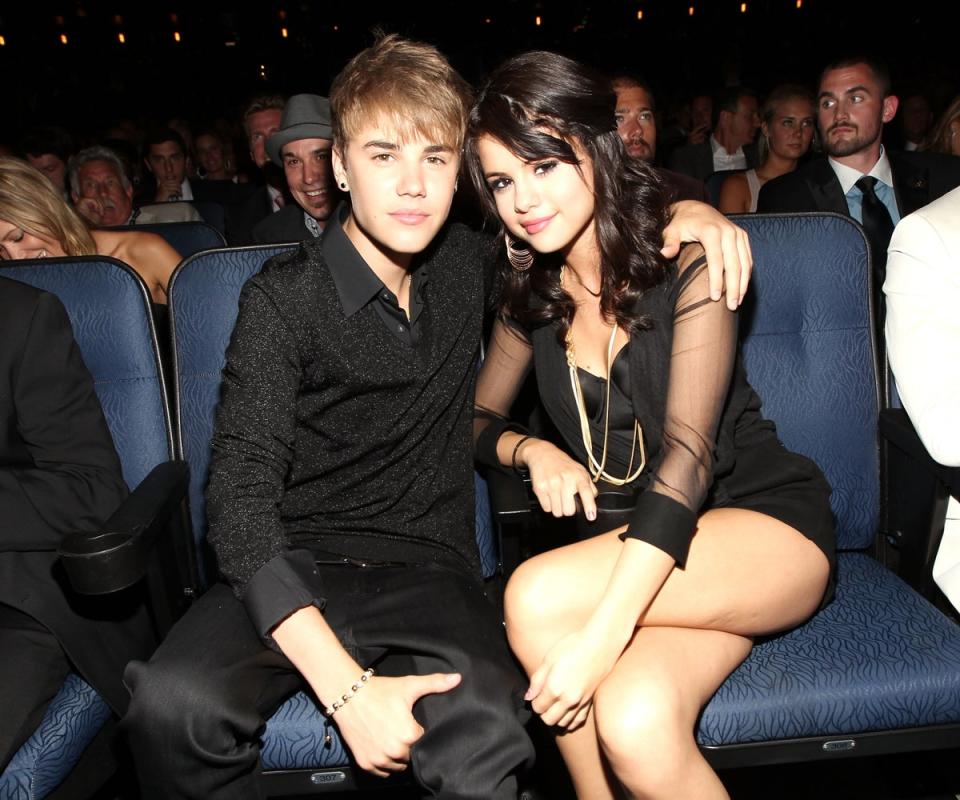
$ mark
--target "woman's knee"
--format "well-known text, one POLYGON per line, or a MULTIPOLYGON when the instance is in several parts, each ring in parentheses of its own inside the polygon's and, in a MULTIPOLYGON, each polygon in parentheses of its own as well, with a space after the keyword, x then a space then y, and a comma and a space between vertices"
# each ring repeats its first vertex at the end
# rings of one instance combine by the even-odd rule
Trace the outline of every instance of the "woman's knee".
POLYGON ((638 679, 626 690, 620 681, 611 686, 602 683, 594 698, 594 717, 598 738, 604 753, 616 773, 621 774, 625 771, 642 773, 650 784, 669 783, 675 770, 682 767, 680 754, 692 735, 693 720, 687 718, 683 703, 673 687, 664 685, 660 682, 638 679))

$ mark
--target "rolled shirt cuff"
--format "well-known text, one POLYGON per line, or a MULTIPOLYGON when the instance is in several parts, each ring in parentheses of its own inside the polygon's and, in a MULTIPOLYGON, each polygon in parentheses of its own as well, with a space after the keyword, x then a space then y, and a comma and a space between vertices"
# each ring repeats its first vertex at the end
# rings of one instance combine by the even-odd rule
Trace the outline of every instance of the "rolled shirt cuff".
POLYGON ((640 495, 631 515, 627 530, 620 534, 620 539, 633 538, 644 541, 662 550, 672 557, 681 569, 685 564, 691 539, 696 529, 697 515, 683 504, 666 495, 647 490, 640 495))
POLYGON ((317 596, 318 573, 313 554, 304 548, 288 551, 275 557, 261 567, 247 583, 241 598, 255 628, 267 646, 276 650, 271 631, 281 622, 299 609, 313 605, 322 611, 326 603, 325 598, 317 596))

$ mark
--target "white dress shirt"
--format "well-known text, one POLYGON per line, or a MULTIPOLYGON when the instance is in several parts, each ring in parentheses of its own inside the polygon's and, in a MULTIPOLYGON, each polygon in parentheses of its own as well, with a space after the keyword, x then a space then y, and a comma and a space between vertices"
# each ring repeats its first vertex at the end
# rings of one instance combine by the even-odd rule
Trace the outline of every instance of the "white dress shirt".
POLYGON ((736 152, 731 154, 711 135, 709 139, 712 151, 714 170, 717 171, 747 169, 747 164, 746 157, 742 147, 738 148, 736 152))

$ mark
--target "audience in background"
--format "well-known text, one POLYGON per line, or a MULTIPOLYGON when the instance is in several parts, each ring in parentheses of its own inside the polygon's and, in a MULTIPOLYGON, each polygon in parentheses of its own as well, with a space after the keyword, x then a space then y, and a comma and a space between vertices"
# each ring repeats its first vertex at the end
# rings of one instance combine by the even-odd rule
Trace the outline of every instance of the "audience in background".
POLYGON ((930 132, 927 138, 920 149, 924 151, 956 156, 960 156, 960 95, 956 95, 952 101, 930 132))
POLYGON ((724 90, 713 105, 714 130, 709 137, 698 143, 691 143, 679 148, 672 154, 669 166, 679 172, 703 180, 714 172, 755 167, 757 160, 753 142, 760 124, 757 94, 751 90, 743 87, 733 87, 724 90))
MULTIPOLYGON (((613 78, 612 85, 617 97, 616 114, 617 129, 629 155, 653 165, 657 149, 657 128, 653 93, 647 85, 634 76, 623 75, 613 78)), ((666 186, 670 201, 690 199, 707 202, 706 189, 702 181, 658 166, 652 167, 666 186)))
POLYGON ((751 169, 728 176, 722 186, 719 201, 719 210, 724 213, 751 213, 756 211, 759 192, 762 185, 774 178, 792 171, 796 168, 798 161, 806 155, 812 143, 815 129, 815 103, 811 92, 803 87, 787 84, 775 88, 766 99, 762 110, 761 135, 758 148, 761 165, 755 169, 751 169))
POLYGON ((148 232, 100 229, 90 230, 85 222, 62 198, 50 182, 38 171, 24 161, 12 158, 0 158, 0 256, 4 259, 37 259, 51 257, 99 255, 113 257, 131 266, 145 281, 156 304, 165 304, 168 280, 181 259, 179 254, 159 236, 148 232))
POLYGON ((66 199, 68 196, 66 173, 68 162, 73 152, 73 140, 68 132, 57 126, 41 126, 28 131, 21 143, 21 149, 27 161, 45 175, 66 199))
POLYGON ((900 132, 902 136, 902 149, 908 152, 918 150, 934 121, 934 115, 929 101, 925 95, 919 92, 912 92, 905 95, 900 106, 900 132))
POLYGON ((280 128, 269 137, 266 144, 266 150, 272 162, 283 168, 290 193, 294 201, 264 219, 254 228, 253 237, 256 242, 263 243, 308 240, 319 236, 333 210, 335 198, 331 164, 332 134, 330 106, 327 98, 311 94, 298 94, 289 98, 282 115, 280 128))
POLYGON ((78 213, 93 227, 109 227, 170 222, 196 221, 201 219, 199 213, 188 203, 182 202, 151 204, 134 208, 134 188, 126 174, 123 162, 113 150, 99 145, 81 150, 69 162, 69 175, 72 200, 78 213))

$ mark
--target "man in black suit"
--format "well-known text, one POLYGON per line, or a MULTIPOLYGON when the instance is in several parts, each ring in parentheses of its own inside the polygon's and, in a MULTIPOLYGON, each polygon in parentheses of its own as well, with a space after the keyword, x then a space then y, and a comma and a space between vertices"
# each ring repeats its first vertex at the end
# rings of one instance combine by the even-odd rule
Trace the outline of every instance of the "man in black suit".
POLYGON ((758 212, 800 212, 831 211, 850 216, 862 223, 863 192, 855 184, 863 176, 876 177, 875 193, 886 208, 894 225, 904 216, 925 205, 960 184, 960 159, 928 153, 888 153, 881 145, 883 126, 894 118, 898 107, 898 98, 890 94, 890 78, 884 66, 870 59, 857 57, 838 61, 827 66, 821 76, 818 97, 818 121, 822 143, 829 157, 814 160, 792 172, 770 181, 760 189, 758 212))
POLYGON ((261 95, 251 99, 244 110, 243 124, 249 148, 250 158, 260 172, 259 182, 250 184, 251 188, 247 195, 230 210, 227 219, 226 232, 228 243, 232 246, 253 244, 252 229, 262 220, 287 204, 288 199, 284 192, 282 172, 270 160, 266 150, 266 143, 269 137, 279 129, 286 99, 279 95, 261 95))
POLYGON ((290 97, 282 115, 280 128, 267 139, 266 150, 271 161, 284 170, 288 188, 294 201, 262 220, 253 228, 253 240, 258 243, 272 243, 310 240, 318 237, 332 212, 335 202, 331 163, 332 133, 329 100, 314 94, 299 94, 290 97))
POLYGON ((749 169, 757 166, 757 151, 753 143, 761 123, 757 95, 751 90, 744 87, 731 87, 723 91, 714 102, 714 129, 710 136, 702 143, 685 145, 672 152, 669 164, 670 169, 705 182, 713 172, 749 169))
POLYGON ((0 343, 0 607, 0 771, 41 721, 44 711, 69 672, 76 669, 119 714, 127 705, 127 693, 120 680, 126 661, 148 655, 153 646, 152 633, 142 607, 112 598, 106 605, 73 595, 58 571, 56 549, 64 534, 95 530, 113 511, 127 493, 110 435, 90 377, 76 345, 66 313, 55 295, 0 277, 0 311, 4 333, 0 343))

